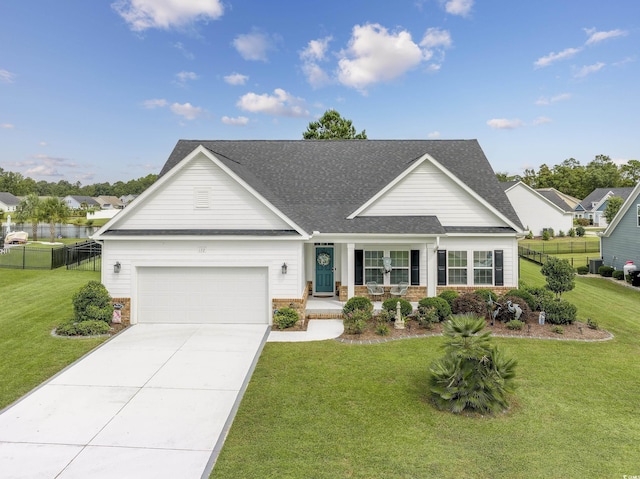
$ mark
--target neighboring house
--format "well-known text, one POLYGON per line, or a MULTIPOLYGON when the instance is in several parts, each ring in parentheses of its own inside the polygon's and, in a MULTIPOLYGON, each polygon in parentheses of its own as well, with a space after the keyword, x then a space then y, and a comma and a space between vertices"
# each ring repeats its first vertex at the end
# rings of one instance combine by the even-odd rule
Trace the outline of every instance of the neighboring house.
POLYGON ((6 192, 0 192, 0 211, 7 212, 15 212, 20 202, 19 198, 10 193, 6 192))
POLYGON ((273 309, 291 305, 304 311, 308 296, 339 296, 340 301, 367 293, 366 282, 374 281, 388 288, 403 281, 410 284, 406 298, 413 301, 450 289, 467 291, 485 287, 500 291, 518 287, 517 237, 522 235, 522 225, 476 140, 378 141, 374 140, 222 141, 178 141, 157 181, 92 237, 103 244, 102 280, 112 296, 130 310, 131 322, 236 322, 271 323, 273 309))
POLYGON ((124 195, 119 198, 119 199, 123 206, 126 206, 134 200, 138 195, 128 194, 129 195, 124 195))
POLYGON ((521 181, 502 182, 504 190, 526 231, 531 231, 534 236, 541 236, 544 229, 552 228, 556 235, 561 231, 567 233, 573 226, 573 210, 556 195, 549 191, 542 192, 533 189, 521 181))
POLYGON ((100 207, 99 203, 95 201, 92 197, 88 196, 70 195, 64 197, 63 200, 69 208, 73 209, 94 208, 98 208, 100 207))
POLYGON ((114 196, 99 196, 93 198, 99 205, 101 209, 107 210, 110 209, 120 209, 124 208, 124 204, 122 202, 118 197, 114 196))
POLYGON ((638 268, 640 268, 640 183, 626 196, 626 200, 616 215, 601 236, 600 243, 600 248, 603 264, 607 266, 611 266, 621 271, 626 261, 633 261, 638 268))
POLYGON ((606 227, 607 223, 604 213, 607 203, 608 197, 615 196, 621 197, 625 201, 633 189, 633 187, 622 187, 620 188, 597 188, 592 192, 575 208, 574 215, 577 218, 584 218, 589 220, 593 226, 606 227))

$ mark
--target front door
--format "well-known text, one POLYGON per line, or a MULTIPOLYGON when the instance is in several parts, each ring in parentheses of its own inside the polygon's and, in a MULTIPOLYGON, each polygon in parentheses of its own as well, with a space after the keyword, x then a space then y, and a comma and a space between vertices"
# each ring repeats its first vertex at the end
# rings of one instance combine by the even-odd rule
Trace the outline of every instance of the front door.
POLYGON ((335 286, 334 281, 334 251, 332 247, 317 247, 315 252, 316 258, 315 266, 316 270, 315 279, 315 293, 322 294, 333 295, 335 286))

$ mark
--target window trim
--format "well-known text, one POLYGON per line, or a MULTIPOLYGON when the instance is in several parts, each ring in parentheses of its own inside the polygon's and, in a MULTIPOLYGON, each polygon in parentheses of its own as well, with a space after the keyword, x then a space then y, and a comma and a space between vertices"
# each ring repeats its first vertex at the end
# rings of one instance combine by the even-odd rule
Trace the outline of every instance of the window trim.
POLYGON ((469 266, 468 256, 469 250, 447 250, 447 285, 465 286, 469 284, 468 270, 469 266), (464 265, 451 266, 451 255, 454 253, 464 253, 464 258, 461 257, 457 259, 464 260, 464 265), (453 282, 451 278, 456 278, 456 275, 452 272, 463 272, 464 282, 453 282))

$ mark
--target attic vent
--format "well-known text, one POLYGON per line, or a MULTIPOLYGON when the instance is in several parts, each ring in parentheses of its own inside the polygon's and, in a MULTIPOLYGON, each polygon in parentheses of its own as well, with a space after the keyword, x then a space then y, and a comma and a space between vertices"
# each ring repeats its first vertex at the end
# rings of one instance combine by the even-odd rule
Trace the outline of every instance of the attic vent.
POLYGON ((195 208, 210 208, 210 190, 206 188, 195 189, 194 196, 194 202, 195 208))

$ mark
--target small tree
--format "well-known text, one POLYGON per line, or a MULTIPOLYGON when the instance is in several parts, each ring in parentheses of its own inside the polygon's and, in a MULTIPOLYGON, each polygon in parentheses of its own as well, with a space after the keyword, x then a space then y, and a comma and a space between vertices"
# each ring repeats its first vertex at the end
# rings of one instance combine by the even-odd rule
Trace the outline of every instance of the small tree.
POLYGON ((55 227, 56 223, 64 223, 69 218, 70 214, 69 208, 64 201, 56 197, 49 197, 42 204, 42 212, 43 216, 50 226, 50 242, 54 243, 55 235, 55 227))
POLYGON ((330 139, 367 139, 365 130, 356 134, 356 130, 351 121, 342 117, 338 111, 332 109, 326 111, 322 117, 317 122, 310 122, 305 132, 303 132, 303 139, 317 139, 321 140, 330 139))
POLYGON ((90 281, 76 292, 72 299, 75 320, 79 322, 94 320, 99 320, 107 323, 111 321, 113 314, 113 310, 112 299, 104 285, 97 281, 90 281))
POLYGON ((612 196, 607 199, 607 204, 603 213, 603 214, 608 224, 612 221, 620 209, 624 201, 621 197, 616 196, 612 196))
POLYGON ((556 299, 560 299, 562 293, 574 289, 575 285, 575 272, 570 263, 566 260, 551 256, 550 256, 547 261, 542 267, 541 272, 546 278, 547 283, 546 287, 556 295, 556 299))
POLYGON ((37 241, 38 223, 44 220, 44 214, 42 206, 42 202, 35 193, 31 193, 18 204, 16 218, 18 222, 23 223, 30 220, 32 224, 32 235, 31 237, 33 241, 37 241))

